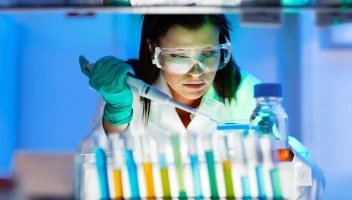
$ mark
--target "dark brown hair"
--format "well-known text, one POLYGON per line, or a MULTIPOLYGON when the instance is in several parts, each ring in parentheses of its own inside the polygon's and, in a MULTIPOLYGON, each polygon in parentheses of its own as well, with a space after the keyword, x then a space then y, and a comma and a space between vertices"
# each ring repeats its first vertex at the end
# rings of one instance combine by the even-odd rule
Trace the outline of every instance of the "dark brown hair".
MULTIPOLYGON (((209 22, 219 28, 220 33, 219 36, 219 43, 226 43, 225 35, 230 40, 229 31, 232 31, 231 26, 225 15, 218 15, 144 15, 143 20, 142 31, 138 63, 132 64, 137 77, 138 77, 150 85, 154 83, 158 77, 161 70, 153 64, 147 41, 149 38, 152 44, 157 43, 161 37, 165 36, 170 28, 176 25, 180 25, 190 29, 196 29, 209 22)), ((236 99, 236 92, 240 83, 241 79, 239 68, 231 58, 225 67, 218 71, 217 72, 213 84, 216 91, 222 102, 226 100, 230 102, 234 99, 236 99)), ((150 108, 150 100, 142 97, 141 98, 143 105, 143 116, 145 123, 148 123, 150 108)))

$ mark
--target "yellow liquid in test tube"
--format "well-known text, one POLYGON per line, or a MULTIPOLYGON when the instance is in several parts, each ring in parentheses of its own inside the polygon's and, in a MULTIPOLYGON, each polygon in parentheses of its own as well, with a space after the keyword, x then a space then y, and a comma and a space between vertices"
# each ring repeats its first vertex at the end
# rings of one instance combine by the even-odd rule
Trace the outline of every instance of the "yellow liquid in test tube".
POLYGON ((121 170, 119 169, 115 169, 113 170, 113 174, 115 189, 115 198, 117 199, 121 199, 123 198, 123 194, 122 181, 121 170))
POLYGON ((164 168, 166 169, 160 169, 161 174, 161 178, 163 190, 163 193, 164 197, 171 197, 170 187, 169 182, 168 169, 164 168))
POLYGON ((146 188, 147 198, 153 198, 155 197, 154 182, 153 177, 152 164, 150 163, 145 163, 143 164, 145 177, 146 188))

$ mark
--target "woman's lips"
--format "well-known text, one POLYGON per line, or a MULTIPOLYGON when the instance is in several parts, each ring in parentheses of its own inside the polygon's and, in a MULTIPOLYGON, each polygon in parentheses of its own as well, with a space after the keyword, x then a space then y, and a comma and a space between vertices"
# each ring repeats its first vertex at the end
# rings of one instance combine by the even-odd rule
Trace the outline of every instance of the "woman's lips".
POLYGON ((202 88, 205 84, 206 83, 189 83, 185 84, 182 84, 186 87, 192 89, 198 89, 202 88))

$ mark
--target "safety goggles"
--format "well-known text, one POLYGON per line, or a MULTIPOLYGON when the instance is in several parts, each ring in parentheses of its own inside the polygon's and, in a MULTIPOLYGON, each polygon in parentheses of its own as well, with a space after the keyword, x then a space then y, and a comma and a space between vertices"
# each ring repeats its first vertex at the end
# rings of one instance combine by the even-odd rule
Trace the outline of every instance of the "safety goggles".
POLYGON ((210 47, 190 48, 165 48, 157 47, 155 48, 154 57, 156 66, 170 73, 175 74, 184 74, 190 71, 196 64, 205 72, 214 72, 223 68, 229 61, 231 57, 231 44, 226 37, 226 43, 210 47))

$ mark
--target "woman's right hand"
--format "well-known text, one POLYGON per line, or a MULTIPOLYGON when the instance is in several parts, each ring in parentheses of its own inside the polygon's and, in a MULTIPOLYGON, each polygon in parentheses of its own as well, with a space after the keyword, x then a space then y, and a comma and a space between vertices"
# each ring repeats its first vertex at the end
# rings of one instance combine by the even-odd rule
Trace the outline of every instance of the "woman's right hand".
POLYGON ((127 124, 132 120, 133 115, 133 111, 132 107, 133 99, 132 93, 128 86, 125 84, 126 75, 132 68, 131 66, 121 60, 116 58, 112 56, 106 56, 98 60, 94 65, 93 69, 89 70, 84 65, 88 61, 85 57, 81 56, 79 58, 79 63, 82 71, 89 79, 89 86, 99 92, 106 103, 104 110, 104 119, 114 126, 118 126, 122 125, 127 124))

